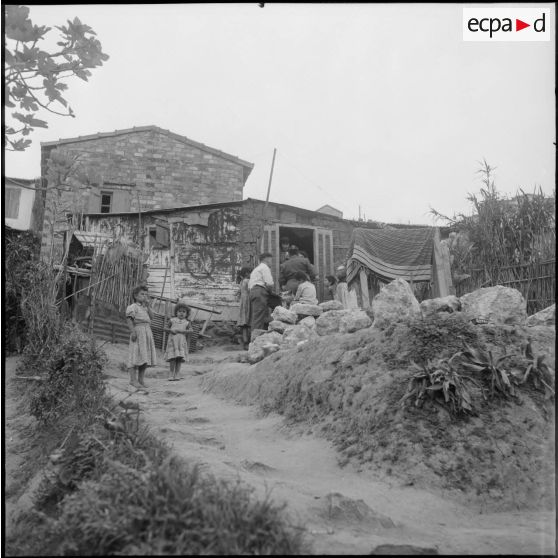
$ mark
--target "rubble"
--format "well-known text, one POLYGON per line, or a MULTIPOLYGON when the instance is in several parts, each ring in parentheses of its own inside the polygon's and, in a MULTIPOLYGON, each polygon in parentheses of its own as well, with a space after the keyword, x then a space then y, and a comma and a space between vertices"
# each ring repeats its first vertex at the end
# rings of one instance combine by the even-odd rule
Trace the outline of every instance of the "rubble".
POLYGON ((555 304, 554 304, 530 316, 526 320, 525 325, 529 327, 537 326, 541 325, 550 326, 555 326, 555 304))
POLYGON ((315 317, 319 316, 323 313, 323 309, 318 305, 314 305, 298 303, 291 304, 290 311, 295 313, 299 316, 313 316, 315 317))
POLYGON ((352 333, 362 329, 370 327, 373 323, 370 317, 362 310, 351 310, 348 312, 341 316, 339 320, 339 333, 352 333))
POLYGON ((425 300, 420 303, 420 308, 423 319, 440 312, 454 313, 461 310, 461 301, 454 295, 449 295, 449 296, 425 300))
POLYGON ((290 324, 295 324, 297 320, 297 315, 296 313, 285 308, 281 306, 276 306, 271 315, 271 316, 274 321, 281 321, 290 324))
POLYGON ((378 294, 374 298, 372 302, 372 309, 374 316, 373 328, 384 329, 390 325, 408 318, 420 316, 420 306, 409 285, 404 279, 396 279, 384 286, 378 294))
POLYGON ((345 309, 343 305, 340 301, 336 300, 329 300, 331 301, 326 301, 319 304, 318 306, 322 308, 323 312, 329 311, 332 310, 340 310, 345 309))
POLYGON ((523 324, 527 318, 526 309, 526 302, 520 292, 512 288, 497 285, 492 287, 481 288, 466 294, 460 298, 463 313, 472 319, 484 319, 493 324, 505 325, 523 324))
POLYGON ((268 328, 269 331, 275 331, 282 334, 284 333, 286 328, 288 324, 282 321, 278 320, 274 320, 269 323, 268 328))
POLYGON ((282 335, 277 332, 266 332, 257 337, 250 343, 247 356, 247 361, 252 364, 258 362, 267 356, 279 350, 279 346, 282 340, 282 335))
POLYGON ((292 348, 313 339, 317 339, 318 335, 316 332, 315 327, 308 327, 302 324, 298 324, 283 334, 282 342, 282 346, 288 348, 292 348))
POLYGON ((341 318, 351 312, 350 310, 330 310, 325 312, 316 319, 317 334, 321 336, 330 335, 339 332, 341 318))

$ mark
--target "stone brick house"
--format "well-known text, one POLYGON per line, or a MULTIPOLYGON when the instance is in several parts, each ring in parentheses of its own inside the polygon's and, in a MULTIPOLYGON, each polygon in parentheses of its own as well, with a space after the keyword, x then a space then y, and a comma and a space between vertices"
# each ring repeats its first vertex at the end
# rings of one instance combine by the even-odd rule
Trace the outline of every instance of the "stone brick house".
MULTIPOLYGON (((73 212, 94 213, 133 212, 241 200, 245 183, 253 167, 252 163, 156 126, 143 126, 127 129, 41 143, 41 183, 45 189, 36 199, 36 211, 40 218, 40 222, 53 221, 53 198, 56 194, 48 183, 47 175, 49 158, 53 150, 72 155, 79 155, 77 166, 91 177, 86 181, 70 178, 71 187, 60 192, 61 198, 57 206, 68 204, 73 212)), ((43 249, 51 244, 52 227, 42 226, 43 249)), ((55 244, 62 245, 65 226, 61 223, 56 225, 55 244)))

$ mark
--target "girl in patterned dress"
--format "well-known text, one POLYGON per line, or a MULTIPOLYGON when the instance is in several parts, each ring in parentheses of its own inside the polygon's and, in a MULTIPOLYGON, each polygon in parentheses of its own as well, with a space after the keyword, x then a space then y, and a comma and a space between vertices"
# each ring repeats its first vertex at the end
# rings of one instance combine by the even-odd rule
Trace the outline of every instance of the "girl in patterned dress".
POLYGON ((179 379, 178 375, 180 371, 181 364, 187 360, 189 350, 186 336, 190 323, 188 319, 190 314, 190 308, 183 303, 178 303, 175 308, 175 317, 170 319, 170 328, 166 329, 169 335, 164 359, 169 362, 169 381, 175 381, 179 379))
POLYGON ((129 329, 131 334, 130 338, 129 349, 128 365, 130 376, 130 384, 139 389, 146 387, 144 380, 145 371, 147 367, 156 365, 157 358, 156 353, 156 349, 150 325, 151 321, 152 313, 149 303, 148 289, 144 286, 138 286, 133 289, 132 294, 134 302, 126 308, 126 316, 129 329))

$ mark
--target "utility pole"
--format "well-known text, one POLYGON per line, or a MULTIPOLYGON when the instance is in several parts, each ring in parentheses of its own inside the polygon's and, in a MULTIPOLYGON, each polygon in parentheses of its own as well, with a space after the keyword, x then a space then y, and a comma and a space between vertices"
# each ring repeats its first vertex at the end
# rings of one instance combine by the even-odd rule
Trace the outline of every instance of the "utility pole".
POLYGON ((260 233, 257 240, 256 247, 257 253, 260 249, 259 245, 263 236, 264 232, 264 228, 267 220, 267 209, 269 201, 271 187, 277 148, 274 148, 273 156, 272 161, 269 179, 265 203, 262 216, 262 221, 260 229, 260 233))

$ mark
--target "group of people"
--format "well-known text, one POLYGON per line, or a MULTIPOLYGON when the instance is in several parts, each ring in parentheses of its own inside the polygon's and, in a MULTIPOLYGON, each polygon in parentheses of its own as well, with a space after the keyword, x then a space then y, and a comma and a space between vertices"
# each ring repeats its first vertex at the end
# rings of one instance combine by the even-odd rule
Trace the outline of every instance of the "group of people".
MULTIPOLYGON (((132 292, 133 303, 126 308, 126 317, 130 335, 129 349, 127 366, 130 374, 130 384, 137 389, 145 390, 145 372, 147 367, 156 365, 157 361, 156 349, 151 327, 151 320, 153 316, 147 286, 140 285, 134 288, 132 292)), ((188 349, 187 334, 190 329, 190 309, 186 304, 179 302, 174 308, 174 316, 168 320, 168 327, 163 329, 169 335, 164 358, 169 364, 169 381, 175 381, 181 379, 179 375, 182 363, 188 359, 188 349)))
MULTIPOLYGON (((281 289, 281 295, 274 293, 274 282, 271 270, 273 257, 272 253, 266 252, 259 256, 259 265, 254 268, 244 267, 238 273, 240 307, 237 325, 241 328, 243 345, 246 350, 251 339, 251 333, 258 329, 267 329, 271 318, 271 309, 286 302, 288 306, 295 303, 318 305, 315 285, 316 277, 315 269, 306 256, 294 246, 289 246, 280 266, 279 282, 281 289)), ((137 389, 146 389, 145 372, 147 367, 156 365, 157 359, 155 344, 150 324, 153 316, 147 286, 140 285, 134 288, 132 293, 133 303, 126 308, 126 316, 130 334, 128 365, 130 376, 130 384, 137 389)), ((174 317, 170 318, 164 330, 169 335, 164 357, 169 364, 168 381, 178 381, 182 363, 187 361, 189 351, 187 337, 190 327, 190 308, 180 301, 174 308, 174 317)), ((335 276, 330 275, 325 278, 326 290, 329 299, 338 300, 348 309, 357 307, 356 295, 347 288, 345 267, 341 265, 335 276)))
MULTIPOLYGON (((259 256, 259 265, 252 270, 248 267, 241 268, 237 279, 240 285, 238 296, 240 301, 239 318, 236 324, 241 328, 243 345, 246 350, 251 339, 251 333, 258 329, 266 330, 271 319, 270 311, 276 306, 284 302, 289 306, 295 303, 317 305, 318 301, 315 284, 316 278, 315 269, 307 257, 295 246, 290 246, 285 250, 286 246, 281 239, 281 260, 279 282, 282 293, 279 297, 274 291, 274 282, 271 270, 273 255, 267 251, 259 256)), ((356 295, 347 288, 345 267, 341 266, 337 271, 336 277, 330 275, 325 278, 326 289, 330 299, 339 300, 346 309, 358 307, 356 295)))

